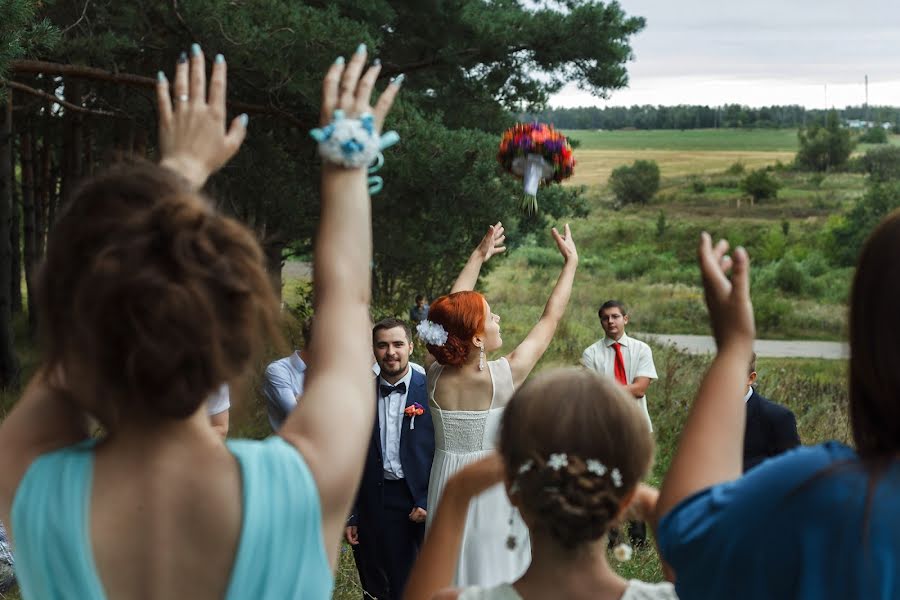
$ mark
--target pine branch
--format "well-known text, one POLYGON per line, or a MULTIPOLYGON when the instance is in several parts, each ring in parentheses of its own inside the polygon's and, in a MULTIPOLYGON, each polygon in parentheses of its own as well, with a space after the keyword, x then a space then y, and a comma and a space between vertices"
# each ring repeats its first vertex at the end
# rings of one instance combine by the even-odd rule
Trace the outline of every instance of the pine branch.
MULTIPOLYGON (((125 73, 115 73, 99 68, 34 60, 15 60, 9 62, 9 74, 42 74, 109 82, 116 84, 144 88, 155 88, 157 82, 155 78, 125 73)), ((307 123, 277 107, 260 105, 237 101, 227 101, 228 106, 236 111, 244 112, 250 114, 264 114, 276 116, 287 121, 298 128, 309 129, 313 124, 307 123)))
POLYGON ((117 117, 122 116, 115 113, 107 111, 82 107, 67 101, 47 92, 13 81, 6 81, 2 83, 12 89, 17 90, 28 94, 42 98, 50 102, 58 104, 69 110, 76 112, 98 116, 117 117))

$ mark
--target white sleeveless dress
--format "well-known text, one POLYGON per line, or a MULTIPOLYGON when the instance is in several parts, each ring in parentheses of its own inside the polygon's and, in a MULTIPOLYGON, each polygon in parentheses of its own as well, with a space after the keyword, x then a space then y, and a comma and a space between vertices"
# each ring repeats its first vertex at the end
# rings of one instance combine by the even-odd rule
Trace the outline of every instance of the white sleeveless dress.
MULTIPOLYGON (((426 527, 430 528, 431 521, 440 509, 440 499, 448 478, 464 466, 483 457, 495 448, 504 407, 515 391, 511 370, 506 357, 487 363, 493 383, 493 394, 489 410, 480 411, 443 411, 433 393, 443 367, 435 362, 427 373, 427 388, 435 434, 435 450, 428 490, 428 513, 426 527)), ((472 500, 468 512, 454 583, 455 587, 481 586, 490 587, 519 579, 531 562, 530 543, 526 526, 509 502, 503 484, 498 484, 472 500), (517 543, 515 550, 508 549, 506 541, 511 532, 516 537, 517 543), (512 527, 508 524, 512 515, 512 527)))

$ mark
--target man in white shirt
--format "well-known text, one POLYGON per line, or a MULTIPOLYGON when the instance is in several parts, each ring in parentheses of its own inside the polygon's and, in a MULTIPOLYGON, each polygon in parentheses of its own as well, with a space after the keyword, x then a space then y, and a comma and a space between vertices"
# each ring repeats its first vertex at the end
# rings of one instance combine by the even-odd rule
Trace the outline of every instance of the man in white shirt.
POLYGON ((267 366, 263 379, 262 393, 266 400, 268 418, 273 432, 277 432, 295 407, 304 390, 305 374, 309 358, 307 349, 311 340, 312 318, 305 320, 300 331, 304 348, 295 351, 288 356, 274 361, 267 366))
MULTIPOLYGON (((589 369, 615 378, 639 403, 646 416, 649 428, 652 432, 652 424, 647 406, 646 391, 650 383, 658 378, 652 357, 652 351, 647 344, 626 335, 625 328, 628 322, 628 314, 623 303, 616 300, 609 300, 601 305, 598 314, 605 336, 587 348, 582 355, 581 364, 589 369)), ((646 541, 646 526, 644 522, 632 521, 629 528, 629 535, 634 546, 643 546, 646 541)), ((610 544, 614 545, 618 535, 618 531, 610 531, 610 544)))
POLYGON ((376 416, 369 448, 354 510, 347 524, 346 539, 353 546, 354 556, 365 596, 388 600, 401 600, 406 581, 424 540, 428 485, 434 452, 434 432, 427 395, 425 375, 412 367, 409 358, 413 348, 411 331, 406 323, 397 319, 384 319, 373 326, 373 353, 379 367, 379 375, 373 378, 373 399, 376 403, 376 416))
POLYGON ((647 406, 646 391, 650 383, 658 378, 653 361, 651 348, 645 343, 630 337, 625 333, 628 317, 624 304, 616 300, 609 300, 601 306, 598 313, 605 336, 587 348, 582 355, 581 364, 589 369, 615 378, 640 403, 652 432, 652 424, 647 406))

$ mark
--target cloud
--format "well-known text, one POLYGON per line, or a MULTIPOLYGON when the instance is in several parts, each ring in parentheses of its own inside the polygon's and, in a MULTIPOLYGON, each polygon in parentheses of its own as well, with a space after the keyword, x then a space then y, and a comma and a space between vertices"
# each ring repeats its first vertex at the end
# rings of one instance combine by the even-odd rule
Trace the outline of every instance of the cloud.
MULTIPOLYGON (((621 0, 621 4, 626 14, 644 16, 648 26, 631 41, 636 59, 628 65, 631 91, 656 88, 659 92, 658 104, 669 104, 666 99, 678 81, 691 84, 699 82, 717 83, 721 91, 731 82, 765 82, 774 96, 783 96, 776 88, 784 85, 797 90, 805 86, 859 86, 867 73, 872 83, 897 81, 900 59, 900 2, 884 0, 862 0, 851 2, 831 0, 754 0, 750 2, 716 2, 708 0, 621 0)), ((710 103, 700 95, 705 90, 697 88, 694 103, 710 103)), ((630 94, 626 90, 613 93, 613 100, 630 94)), ((883 102, 900 104, 900 96, 883 102)), ((558 95, 551 103, 559 106, 558 95)), ((810 96, 807 104, 816 102, 810 96)))

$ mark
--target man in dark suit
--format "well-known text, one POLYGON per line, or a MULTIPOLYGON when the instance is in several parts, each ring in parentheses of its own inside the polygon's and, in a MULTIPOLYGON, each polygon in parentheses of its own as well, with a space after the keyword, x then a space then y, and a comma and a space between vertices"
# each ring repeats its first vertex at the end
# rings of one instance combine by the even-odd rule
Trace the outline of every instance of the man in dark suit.
POLYGON ((346 539, 353 547, 355 559, 365 597, 383 600, 400 600, 410 571, 423 541, 427 511, 427 492, 435 445, 433 425, 427 399, 425 376, 410 367, 409 357, 413 347, 410 329, 402 320, 385 318, 373 327, 373 351, 381 372, 374 380, 377 407, 374 427, 354 512, 347 524, 346 539))
POLYGON ((756 363, 756 354, 754 353, 751 360, 748 379, 748 391, 745 397, 746 407, 746 421, 744 441, 743 470, 746 472, 765 460, 800 445, 800 440, 797 430, 795 415, 787 408, 773 402, 758 394, 753 386, 757 380, 756 363))

